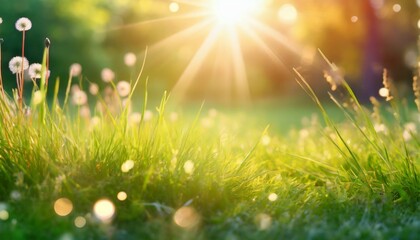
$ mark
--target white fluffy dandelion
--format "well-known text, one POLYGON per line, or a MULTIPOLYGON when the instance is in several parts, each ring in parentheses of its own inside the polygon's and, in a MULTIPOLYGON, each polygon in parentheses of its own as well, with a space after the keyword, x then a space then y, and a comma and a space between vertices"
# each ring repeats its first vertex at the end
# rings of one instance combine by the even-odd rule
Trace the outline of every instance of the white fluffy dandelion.
POLYGON ((97 95, 99 91, 99 87, 98 84, 95 83, 91 83, 89 87, 89 91, 90 93, 91 94, 95 96, 97 95))
POLYGON ((3 20, 0 16, 0 24, 4 23, 3 22, 3 20))
POLYGON ((104 68, 101 72, 101 77, 103 81, 107 83, 113 81, 115 77, 115 76, 114 72, 110 69, 108 68, 104 68))
POLYGON ((81 90, 77 91, 76 90, 73 94, 72 98, 72 102, 76 105, 80 106, 86 104, 87 102, 87 96, 85 92, 81 90))
POLYGON ((131 52, 124 54, 124 62, 127 66, 131 67, 135 65, 137 58, 135 54, 131 52))
POLYGON ((129 118, 129 122, 134 125, 139 124, 141 122, 142 116, 140 113, 136 112, 132 113, 131 113, 129 118))
POLYGON ((146 110, 144 114, 144 121, 146 122, 150 121, 153 117, 153 112, 149 110, 146 110))
POLYGON ((38 63, 34 63, 29 66, 29 71, 28 69, 29 75, 30 77, 34 79, 38 79, 41 78, 42 69, 42 65, 38 63))
POLYGON ((122 81, 118 82, 118 83, 116 87, 118 92, 118 94, 122 97, 126 97, 130 94, 131 88, 130 83, 129 83, 126 81, 122 81))
POLYGON ((70 72, 72 76, 79 76, 81 74, 82 70, 82 66, 78 63, 73 63, 70 67, 70 72))
POLYGON ((9 67, 10 71, 14 74, 20 73, 22 70, 22 63, 23 65, 23 70, 24 70, 28 69, 29 65, 29 63, 27 59, 25 58, 22 59, 22 57, 18 56, 14 57, 9 61, 9 67))
POLYGON ((31 29, 32 25, 31 21, 27 18, 25 17, 21 17, 23 18, 19 18, 16 22, 15 26, 18 31, 27 31, 31 29))

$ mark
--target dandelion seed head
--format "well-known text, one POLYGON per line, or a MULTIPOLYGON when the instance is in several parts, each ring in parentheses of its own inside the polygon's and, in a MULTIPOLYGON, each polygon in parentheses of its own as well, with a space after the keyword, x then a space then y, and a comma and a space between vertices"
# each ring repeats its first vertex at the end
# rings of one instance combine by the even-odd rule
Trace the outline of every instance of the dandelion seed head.
POLYGON ((190 160, 189 160, 185 162, 183 167, 186 174, 192 175, 195 169, 194 162, 193 162, 190 160))
POLYGON ((87 95, 84 91, 80 90, 79 91, 75 91, 73 94, 72 99, 73 104, 77 105, 78 106, 79 106, 83 105, 87 103, 87 95))
POLYGON ((101 119, 97 116, 93 116, 95 117, 92 117, 90 121, 90 125, 91 129, 95 129, 94 128, 100 125, 101 121, 101 119))
POLYGON ((71 88, 71 94, 75 94, 74 93, 81 90, 79 85, 75 84, 76 85, 72 85, 71 88))
POLYGON ((95 96, 97 95, 99 91, 99 87, 98 84, 94 83, 91 83, 89 86, 89 90, 90 94, 93 94, 91 95, 95 96))
POLYGON ((79 76, 81 74, 82 70, 82 66, 78 63, 73 63, 70 67, 70 72, 72 76, 79 76))
POLYGON ((407 122, 404 126, 404 129, 410 132, 416 133, 417 132, 417 128, 415 123, 411 122, 408 123, 407 122))
POLYGON ((124 54, 124 63, 128 66, 130 67, 134 66, 137 60, 137 58, 135 54, 131 52, 124 54))
POLYGON ((0 16, 0 24, 4 23, 3 22, 3 20, 0 16))
POLYGON ((27 18, 25 17, 21 17, 23 18, 19 18, 16 22, 15 26, 18 31, 27 31, 31 29, 32 25, 31 21, 27 18))
POLYGON ((182 207, 176 211, 173 218, 175 224, 182 228, 189 229, 196 227, 200 222, 201 218, 199 214, 197 212, 193 207, 182 207))
POLYGON ((84 105, 80 108, 79 113, 82 118, 90 118, 91 112, 89 106, 84 105))
POLYGON ((24 57, 22 61, 22 57, 18 56, 15 57, 13 57, 9 62, 9 67, 10 71, 14 74, 20 73, 22 70, 22 63, 23 65, 23 70, 24 70, 28 69, 29 65, 29 64, 28 60, 24 57))
POLYGON ((135 164, 133 160, 128 160, 124 162, 121 166, 121 171, 124 173, 126 173, 133 169, 134 165, 135 164))
POLYGON ((111 221, 115 214, 115 207, 113 203, 110 200, 106 199, 103 199, 99 200, 95 203, 93 208, 93 212, 96 218, 105 223, 109 223, 111 221))
POLYGON ((131 88, 130 83, 129 83, 126 81, 122 81, 118 82, 117 86, 116 86, 118 94, 122 97, 126 97, 130 94, 131 88))
POLYGON ((78 228, 83 228, 86 224, 87 223, 86 218, 82 217, 83 216, 79 216, 77 217, 76 217, 74 221, 74 225, 78 228))
POLYGON ((124 201, 126 200, 128 196, 126 192, 122 191, 117 194, 117 199, 120 201, 124 201))
POLYGON ((42 69, 42 65, 38 63, 34 63, 30 65, 29 68, 28 72, 30 77, 34 79, 38 79, 41 78, 42 69))
POLYGON ((388 129, 387 129, 386 125, 382 124, 376 124, 375 123, 374 128, 377 133, 387 133, 388 129))
POLYGON ((16 190, 13 190, 10 194, 11 199, 17 201, 21 200, 22 196, 20 192, 16 190))
POLYGON ((131 113, 129 117, 129 122, 134 125, 139 124, 141 122, 141 118, 142 118, 140 113, 136 112, 132 113, 131 113))
POLYGON ((144 114, 144 121, 146 121, 146 122, 151 120, 153 117, 153 112, 149 110, 146 110, 144 114))
POLYGON ((412 138, 412 133, 410 131, 406 130, 404 130, 403 133, 403 139, 406 141, 410 141, 412 138))
POLYGON ((270 193, 268 197, 268 200, 272 202, 276 201, 278 199, 278 195, 275 193, 270 193))
POLYGON ((115 76, 115 74, 112 70, 108 68, 104 68, 101 72, 101 77, 104 82, 108 83, 114 80, 115 76))
POLYGON ((73 208, 73 204, 70 199, 65 198, 61 198, 57 200, 56 200, 54 204, 54 210, 56 214, 63 217, 68 215, 72 212, 73 208))

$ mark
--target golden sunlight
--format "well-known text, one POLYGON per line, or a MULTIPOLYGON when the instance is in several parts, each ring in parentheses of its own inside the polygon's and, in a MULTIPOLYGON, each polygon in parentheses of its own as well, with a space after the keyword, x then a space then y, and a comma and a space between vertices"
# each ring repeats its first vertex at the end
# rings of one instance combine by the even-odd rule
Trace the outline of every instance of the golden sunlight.
POLYGON ((262 1, 258 0, 233 0, 229 1, 223 0, 214 0, 212 5, 212 9, 213 13, 218 21, 222 25, 233 25, 238 23, 248 17, 257 13, 260 7, 261 9, 262 1))
POLYGON ((281 22, 288 24, 292 24, 292 23, 296 22, 297 18, 298 18, 298 14, 297 10, 294 5, 290 4, 285 4, 281 6, 278 12, 278 16, 281 22))

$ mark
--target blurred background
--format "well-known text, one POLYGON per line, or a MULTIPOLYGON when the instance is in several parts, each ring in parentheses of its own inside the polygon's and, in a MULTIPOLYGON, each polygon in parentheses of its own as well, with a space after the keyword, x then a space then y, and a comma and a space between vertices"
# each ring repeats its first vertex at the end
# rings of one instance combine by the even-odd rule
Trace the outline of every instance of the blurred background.
POLYGON ((248 16, 251 23, 244 21, 226 26, 215 36, 209 38, 217 23, 203 23, 212 18, 206 12, 211 11, 212 0, 183 1, 149 0, 0 0, 0 38, 5 39, 2 48, 2 70, 6 90, 15 87, 15 79, 8 69, 8 61, 21 52, 21 34, 13 27, 19 17, 28 17, 34 26, 27 32, 26 55, 30 63, 41 62, 45 36, 51 39, 51 78, 61 78, 61 88, 65 87, 69 74, 69 66, 76 62, 82 65, 84 79, 104 85, 101 79, 101 70, 107 66, 115 72, 117 81, 133 79, 139 71, 146 47, 148 51, 143 80, 148 75, 150 95, 160 97, 163 91, 172 89, 182 79, 182 93, 186 99, 231 102, 241 101, 243 96, 255 100, 294 96, 302 91, 298 89, 292 69, 297 68, 314 87, 326 92, 328 85, 323 79, 323 71, 328 67, 319 54, 318 49, 340 68, 341 72, 364 100, 370 95, 375 95, 382 84, 382 68, 387 68, 394 81, 401 84, 402 91, 409 90, 418 55, 417 44, 420 26, 420 0, 265 0, 260 0, 259 9, 248 16), (134 67, 124 65, 124 54, 132 51, 139 59, 134 67), (235 84, 235 79, 243 81, 235 84))

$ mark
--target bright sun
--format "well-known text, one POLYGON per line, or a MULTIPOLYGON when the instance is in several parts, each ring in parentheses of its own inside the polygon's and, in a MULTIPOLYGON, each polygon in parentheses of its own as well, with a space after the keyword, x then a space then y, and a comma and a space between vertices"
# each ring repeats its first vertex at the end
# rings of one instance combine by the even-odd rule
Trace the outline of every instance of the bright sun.
POLYGON ((240 22, 246 18, 250 16, 255 14, 261 6, 261 0, 213 0, 212 9, 213 14, 221 25, 234 25, 240 22))

